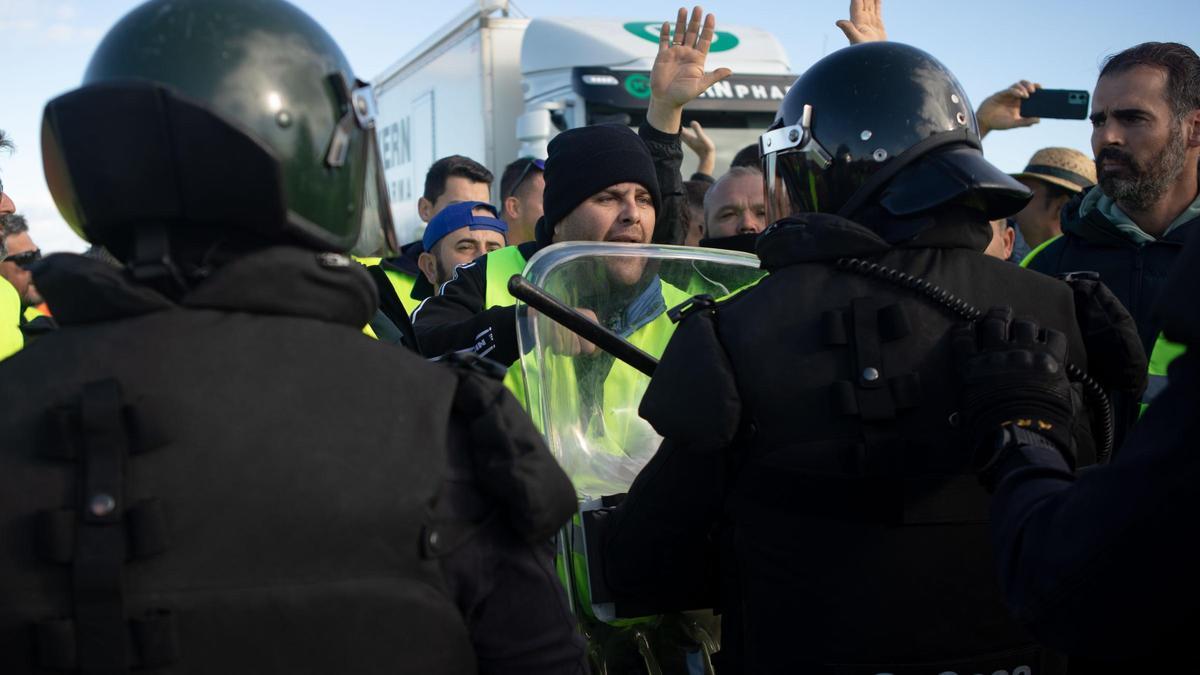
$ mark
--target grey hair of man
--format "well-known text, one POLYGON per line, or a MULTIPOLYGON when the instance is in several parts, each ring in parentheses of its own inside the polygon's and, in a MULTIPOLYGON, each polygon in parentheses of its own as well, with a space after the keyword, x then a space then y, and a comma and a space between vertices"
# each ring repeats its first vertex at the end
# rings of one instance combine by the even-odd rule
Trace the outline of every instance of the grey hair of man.
POLYGON ((0 216, 0 236, 5 238, 23 233, 28 231, 28 224, 26 218, 20 214, 14 213, 0 216))
POLYGON ((711 219, 712 213, 714 196, 718 187, 724 182, 733 178, 751 176, 758 178, 761 182, 762 176, 762 172, 759 168, 751 166, 733 166, 724 174, 715 180, 705 193, 703 205, 706 223, 711 219))

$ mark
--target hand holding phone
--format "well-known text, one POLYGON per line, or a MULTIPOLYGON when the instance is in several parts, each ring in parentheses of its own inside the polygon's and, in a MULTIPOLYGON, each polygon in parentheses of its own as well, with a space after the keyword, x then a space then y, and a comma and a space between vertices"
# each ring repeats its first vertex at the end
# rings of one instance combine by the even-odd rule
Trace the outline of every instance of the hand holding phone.
POLYGON ((1084 90, 1038 89, 1020 102, 1020 115, 1024 118, 1087 119, 1089 106, 1090 94, 1084 90))

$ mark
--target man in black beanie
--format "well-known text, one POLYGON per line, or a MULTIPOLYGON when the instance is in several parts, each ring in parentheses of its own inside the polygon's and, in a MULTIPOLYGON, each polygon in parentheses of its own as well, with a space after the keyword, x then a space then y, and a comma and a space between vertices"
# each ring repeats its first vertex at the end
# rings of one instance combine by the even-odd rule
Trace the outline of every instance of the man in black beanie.
MULTIPOLYGON (((724 68, 705 74, 704 65, 715 30, 715 19, 711 14, 703 20, 698 6, 689 16, 681 9, 673 41, 669 29, 663 31, 658 54, 651 73, 651 99, 646 119, 637 134, 622 125, 600 125, 571 129, 556 136, 549 144, 545 172, 544 215, 535 228, 535 241, 494 251, 456 269, 454 277, 442 287, 441 294, 426 301, 412 314, 420 351, 431 358, 455 351, 469 350, 511 367, 505 383, 521 398, 514 300, 507 290, 508 278, 523 271, 527 260, 540 249, 559 241, 677 242, 677 212, 684 207, 678 164, 682 156, 678 137, 683 106, 732 72, 724 68)), ((641 267, 631 263, 622 271, 619 265, 610 266, 610 273, 631 286, 641 277, 641 267)), ((578 347, 586 352, 591 346, 580 343, 578 347)))

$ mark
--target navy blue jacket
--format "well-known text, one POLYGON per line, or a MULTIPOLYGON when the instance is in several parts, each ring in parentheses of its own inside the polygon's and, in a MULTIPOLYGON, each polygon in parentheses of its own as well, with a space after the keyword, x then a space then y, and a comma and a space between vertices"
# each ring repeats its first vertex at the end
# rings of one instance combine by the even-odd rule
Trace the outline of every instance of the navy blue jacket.
POLYGON ((1132 241, 1096 209, 1083 216, 1079 216, 1079 206, 1088 191, 1086 190, 1064 207, 1062 219, 1063 235, 1038 251, 1026 266, 1030 269, 1052 275, 1078 271, 1091 271, 1099 273, 1101 279, 1134 317, 1146 353, 1151 354, 1162 324, 1153 312, 1157 300, 1162 292, 1173 264, 1200 219, 1195 219, 1176 228, 1165 237, 1140 245, 1132 241))
POLYGON ((1001 464, 992 512, 993 539, 1002 591, 1011 610, 1046 644, 1076 657, 1127 664, 1114 667, 1114 672, 1154 672, 1153 660, 1176 667, 1189 654, 1200 619, 1200 541, 1195 534, 1200 508, 1200 452, 1196 452, 1200 431, 1200 305, 1193 300, 1194 287, 1200 275, 1200 238, 1193 238, 1164 290, 1156 316, 1169 339, 1188 345, 1188 352, 1171 362, 1168 387, 1154 400, 1111 465, 1074 475, 1056 451, 1023 446, 1001 464))

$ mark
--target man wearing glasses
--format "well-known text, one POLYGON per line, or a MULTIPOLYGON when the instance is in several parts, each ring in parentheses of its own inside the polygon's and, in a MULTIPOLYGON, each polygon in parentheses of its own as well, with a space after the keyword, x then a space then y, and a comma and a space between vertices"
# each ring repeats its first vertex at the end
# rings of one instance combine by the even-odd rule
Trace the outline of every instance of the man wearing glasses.
POLYGON ((508 225, 508 241, 510 245, 520 244, 534 239, 536 221, 543 215, 544 169, 544 160, 530 157, 522 157, 509 164, 502 174, 500 185, 500 205, 502 212, 502 218, 508 225))
POLYGON ((30 324, 50 319, 37 308, 44 302, 33 282, 30 267, 42 258, 42 253, 33 241, 28 231, 27 221, 23 215, 13 213, 0 217, 0 232, 3 236, 6 253, 0 260, 0 275, 16 289, 22 303, 22 324, 30 324))

